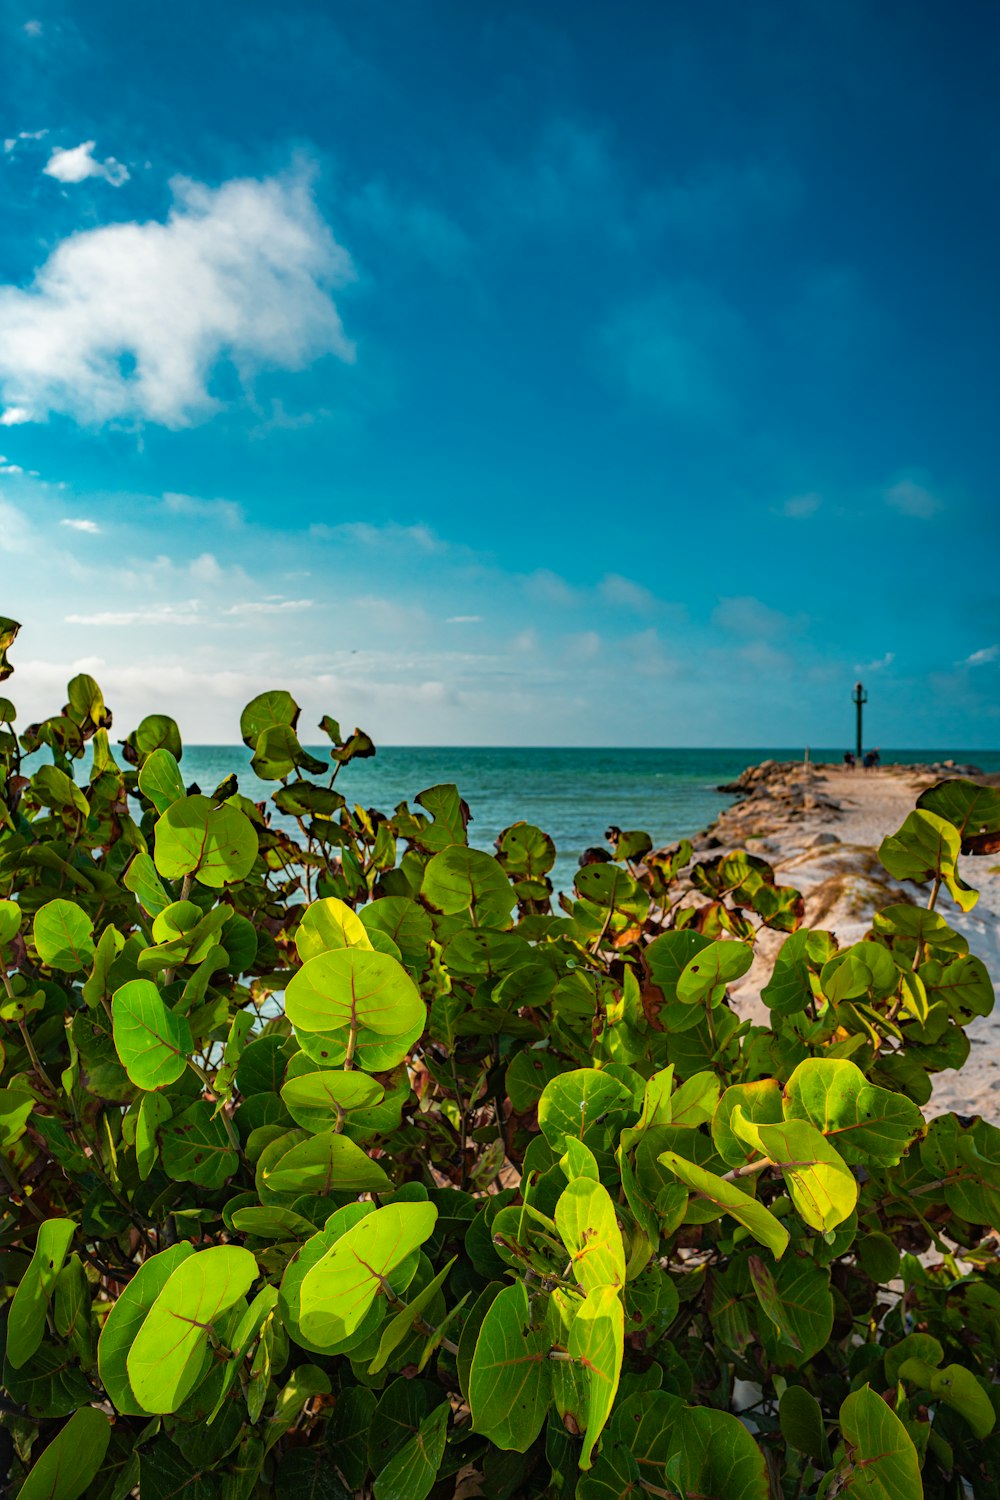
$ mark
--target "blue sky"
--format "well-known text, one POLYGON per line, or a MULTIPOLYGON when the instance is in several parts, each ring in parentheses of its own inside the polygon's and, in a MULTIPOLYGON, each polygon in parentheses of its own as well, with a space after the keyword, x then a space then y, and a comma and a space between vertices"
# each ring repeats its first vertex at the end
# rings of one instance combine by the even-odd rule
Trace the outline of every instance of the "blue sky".
POLYGON ((3 611, 23 621, 13 693, 31 717, 59 705, 65 678, 82 664, 104 683, 122 732, 154 707, 176 713, 191 740, 232 740, 241 703, 264 686, 291 685, 313 723, 324 710, 399 743, 836 745, 851 739, 850 687, 860 671, 870 688, 872 738, 887 746, 996 747, 1000 737, 996 404, 1000 335, 995 256, 1000 226, 1000 119, 995 92, 1000 19, 988 0, 681 4, 438 3, 71 5, 0 2, 0 557, 3 611))

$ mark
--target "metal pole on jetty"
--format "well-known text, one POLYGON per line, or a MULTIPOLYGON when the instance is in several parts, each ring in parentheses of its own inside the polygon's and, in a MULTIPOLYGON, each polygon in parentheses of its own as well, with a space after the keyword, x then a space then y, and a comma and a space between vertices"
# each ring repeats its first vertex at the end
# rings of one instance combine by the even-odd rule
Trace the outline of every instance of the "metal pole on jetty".
POLYGON ((852 695, 852 700, 856 706, 856 755, 858 763, 861 764, 863 753, 863 735, 862 726, 863 706, 868 700, 868 695, 860 681, 855 685, 852 695))

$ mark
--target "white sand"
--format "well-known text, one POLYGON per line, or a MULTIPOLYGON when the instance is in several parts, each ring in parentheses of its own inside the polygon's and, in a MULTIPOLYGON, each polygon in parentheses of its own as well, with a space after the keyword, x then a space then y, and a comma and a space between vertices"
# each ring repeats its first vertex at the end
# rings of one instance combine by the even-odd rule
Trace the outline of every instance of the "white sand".
MULTIPOLYGON (((834 931, 842 945, 856 941, 868 930, 873 912, 904 894, 919 904, 926 904, 930 888, 892 881, 878 862, 877 851, 883 837, 898 830, 922 789, 939 778, 923 769, 893 767, 870 773, 822 767, 812 771, 799 766, 774 776, 772 783, 726 811, 711 831, 725 848, 744 847, 770 860, 781 883, 795 885, 806 896, 806 924, 834 931)), ((978 1019, 967 1029, 972 1051, 964 1068, 937 1075, 928 1114, 952 1110, 1000 1121, 1000 1005, 991 1016, 978 1019)), ((980 893, 978 904, 966 915, 941 891, 936 910, 969 941, 970 950, 984 961, 997 988, 1000 983, 1000 864, 995 856, 960 858, 961 876, 980 893)), ((765 932, 761 941, 761 958, 733 995, 746 1014, 766 1015, 758 994, 782 938, 765 932)))

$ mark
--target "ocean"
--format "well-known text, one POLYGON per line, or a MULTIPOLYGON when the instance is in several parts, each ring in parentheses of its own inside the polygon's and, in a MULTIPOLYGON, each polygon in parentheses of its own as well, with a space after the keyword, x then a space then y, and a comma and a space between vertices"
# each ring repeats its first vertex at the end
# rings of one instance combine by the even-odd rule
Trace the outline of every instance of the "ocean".
MULTIPOLYGON (((371 759, 354 761, 339 773, 335 785, 351 802, 389 812, 403 799, 412 804, 418 792, 441 782, 454 782, 471 809, 469 843, 491 852, 498 833, 519 818, 535 824, 553 837, 559 854, 553 877, 556 890, 570 890, 580 853, 589 846, 602 844, 607 826, 646 830, 658 846, 698 833, 733 799, 716 788, 735 779, 746 766, 768 759, 800 760, 803 749, 729 749, 489 748, 383 746, 371 759)), ((186 783, 196 782, 207 793, 235 770, 242 793, 257 801, 266 796, 275 784, 260 783, 250 770, 250 752, 243 746, 190 746, 185 746, 181 770, 186 783)), ((1000 751, 882 751, 883 762, 921 763, 950 759, 1000 773, 1000 751)), ((813 762, 840 761, 842 751, 811 749, 813 762)), ((323 759, 329 751, 311 747, 323 759)))

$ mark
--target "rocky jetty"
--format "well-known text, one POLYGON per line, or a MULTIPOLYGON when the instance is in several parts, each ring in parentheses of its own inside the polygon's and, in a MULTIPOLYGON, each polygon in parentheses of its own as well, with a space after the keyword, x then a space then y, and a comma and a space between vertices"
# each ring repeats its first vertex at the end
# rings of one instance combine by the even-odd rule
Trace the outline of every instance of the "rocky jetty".
MULTIPOLYGON (((928 892, 908 882, 895 882, 882 867, 877 854, 882 840, 901 825, 922 790, 944 777, 961 776, 996 784, 999 778, 953 761, 916 765, 887 765, 871 772, 834 765, 768 761, 746 769, 736 781, 720 788, 737 798, 693 843, 697 854, 725 853, 740 847, 769 861, 780 883, 796 886, 804 896, 806 925, 832 931, 842 945, 857 941, 868 932, 874 911, 896 901, 926 902, 928 892)), ((968 1028, 973 1052, 962 1072, 939 1075, 931 1107, 933 1112, 949 1109, 1000 1117, 1000 1009, 968 1028)), ((971 950, 984 960, 996 984, 1000 979, 1000 864, 988 857, 962 858, 960 866, 965 879, 982 893, 971 913, 961 913, 943 892, 937 910, 969 940, 971 950)), ((740 1011, 759 1020, 767 1019, 759 990, 785 937, 766 930, 760 933, 756 964, 731 992, 740 1011)))

